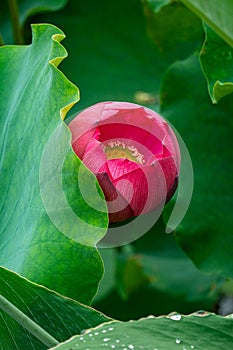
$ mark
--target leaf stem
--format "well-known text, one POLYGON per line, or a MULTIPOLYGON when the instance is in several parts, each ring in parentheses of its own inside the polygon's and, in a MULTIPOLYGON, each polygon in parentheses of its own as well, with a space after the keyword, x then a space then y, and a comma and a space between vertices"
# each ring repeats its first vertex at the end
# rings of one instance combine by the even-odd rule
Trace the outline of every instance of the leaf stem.
POLYGON ((37 324, 21 311, 1 295, 0 296, 0 308, 4 311, 16 321, 24 328, 26 329, 44 344, 49 348, 59 344, 59 342, 37 324))
POLYGON ((19 13, 17 0, 8 0, 9 7, 10 11, 12 25, 13 35, 15 43, 16 44, 23 44, 24 42, 22 31, 22 28, 20 24, 19 13))

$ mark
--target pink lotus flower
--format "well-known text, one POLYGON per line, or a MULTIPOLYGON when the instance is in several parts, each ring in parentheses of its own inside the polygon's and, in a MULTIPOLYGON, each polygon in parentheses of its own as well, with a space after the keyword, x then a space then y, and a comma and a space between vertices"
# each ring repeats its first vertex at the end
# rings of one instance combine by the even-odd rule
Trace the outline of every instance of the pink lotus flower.
POLYGON ((118 222, 156 209, 170 199, 176 190, 180 164, 180 156, 178 143, 172 130, 165 120, 157 113, 147 108, 132 103, 122 102, 101 102, 84 110, 75 117, 69 125, 72 135, 72 147, 77 155, 96 176, 105 196, 107 202, 110 222, 118 222))

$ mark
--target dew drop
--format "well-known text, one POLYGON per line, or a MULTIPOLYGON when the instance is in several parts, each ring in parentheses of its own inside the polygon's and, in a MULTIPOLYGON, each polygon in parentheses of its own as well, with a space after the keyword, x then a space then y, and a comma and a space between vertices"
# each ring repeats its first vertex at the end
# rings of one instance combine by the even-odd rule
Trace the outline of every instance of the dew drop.
POLYGON ((103 331, 102 329, 102 333, 106 333, 108 331, 104 329, 103 331))
POLYGON ((134 347, 131 343, 128 347, 130 349, 134 349, 134 347))
POLYGON ((176 344, 180 344, 181 342, 181 340, 177 338, 175 341, 176 344))
POLYGON ((190 348, 193 349, 194 349, 194 345, 191 345, 190 348))
POLYGON ((209 316, 211 314, 209 312, 202 310, 200 310, 198 311, 193 314, 194 316, 205 317, 209 316))
POLYGON ((99 333, 97 332, 93 333, 96 335, 99 335, 99 333))
POLYGON ((180 314, 170 314, 169 317, 170 319, 176 321, 180 321, 182 317, 180 314))
POLYGON ((103 341, 106 342, 110 340, 110 338, 104 338, 103 341))
POLYGON ((112 331, 115 329, 112 327, 111 327, 107 330, 112 331))

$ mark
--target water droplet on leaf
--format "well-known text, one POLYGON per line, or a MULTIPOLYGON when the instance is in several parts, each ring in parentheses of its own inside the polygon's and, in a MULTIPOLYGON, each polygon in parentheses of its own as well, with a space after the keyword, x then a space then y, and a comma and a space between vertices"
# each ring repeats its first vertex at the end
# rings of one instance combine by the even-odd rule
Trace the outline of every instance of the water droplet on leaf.
POLYGON ((182 317, 181 315, 176 313, 173 313, 168 315, 170 319, 176 321, 180 321, 182 317))

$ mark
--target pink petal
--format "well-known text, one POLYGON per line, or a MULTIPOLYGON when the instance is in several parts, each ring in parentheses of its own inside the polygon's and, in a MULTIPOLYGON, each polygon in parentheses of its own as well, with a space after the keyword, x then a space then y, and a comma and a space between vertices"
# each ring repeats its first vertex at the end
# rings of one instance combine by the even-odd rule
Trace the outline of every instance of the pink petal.
POLYGON ((84 154, 83 159, 82 158, 84 164, 95 174, 96 174, 101 171, 102 172, 107 171, 107 167, 105 170, 105 165, 107 161, 106 156, 101 143, 95 139, 91 139, 91 143, 90 141, 92 147, 89 147, 89 150, 84 154))
POLYGON ((134 215, 139 215, 150 211, 165 203, 166 199, 170 198, 173 194, 177 185, 177 178, 179 174, 180 162, 180 157, 179 146, 173 131, 166 121, 157 113, 144 107, 134 104, 126 102, 101 102, 82 111, 69 125, 72 133, 72 145, 76 154, 80 157, 88 168, 96 175, 105 195, 108 204, 110 221, 121 221, 134 215), (143 155, 144 164, 139 164, 127 159, 117 159, 107 160, 103 147, 108 145, 109 141, 114 141, 118 140, 125 143, 126 147, 131 146, 135 147, 140 154, 143 155))
POLYGON ((87 145, 92 137, 95 133, 95 130, 97 126, 97 122, 104 108, 105 107, 101 103, 90 107, 84 110, 80 113, 69 123, 69 127, 71 131, 72 135, 72 146, 76 154, 77 154, 81 159, 85 151, 87 145))
MULTIPOLYGON (((147 148, 152 152, 156 154, 161 154, 163 147, 162 142, 151 133, 138 126, 131 125, 119 123, 112 123, 108 124, 102 124, 97 127, 100 133, 99 138, 100 141, 103 142, 109 141, 113 139, 118 139, 125 140, 126 145, 129 140, 133 140, 147 148)), ((162 140, 166 136, 164 134, 162 140)))
POLYGON ((129 172, 118 178, 113 181, 113 183, 121 194, 127 201, 130 205, 134 212, 134 215, 137 216, 142 213, 146 213, 156 208, 160 205, 165 202, 167 195, 167 188, 166 179, 162 168, 158 162, 154 165, 139 167, 134 170, 129 172), (122 185, 122 180, 127 180, 133 187, 133 197, 129 190, 129 186, 126 181, 122 185))
POLYGON ((177 169, 176 163, 174 157, 169 156, 169 157, 161 159, 158 161, 163 171, 166 181, 167 188, 167 192, 169 192, 173 186, 174 184, 175 178, 178 177, 179 173, 179 169, 177 169))
POLYGON ((119 158, 120 159, 116 159, 108 160, 106 164, 106 165, 108 169, 108 173, 111 179, 114 180, 115 180, 129 173, 134 170, 138 169, 140 166, 139 164, 131 161, 127 159, 123 159, 119 158))
POLYGON ((101 187, 103 191, 107 202, 109 214, 109 221, 112 222, 118 222, 123 221, 133 216, 135 214, 134 213, 130 206, 123 196, 117 191, 115 187, 110 180, 107 173, 100 173, 102 174, 97 174, 97 178, 101 187))

